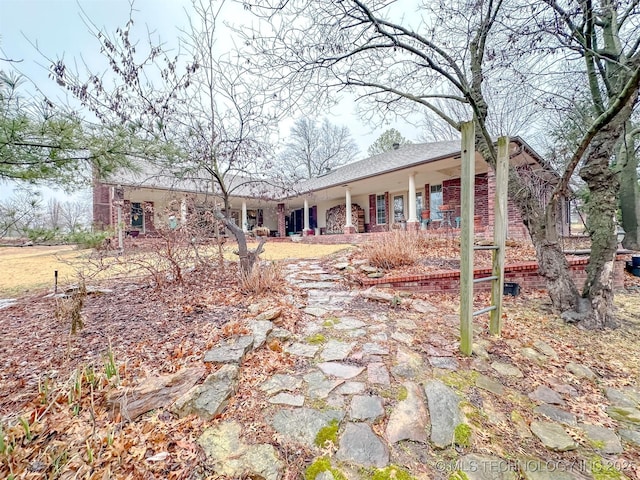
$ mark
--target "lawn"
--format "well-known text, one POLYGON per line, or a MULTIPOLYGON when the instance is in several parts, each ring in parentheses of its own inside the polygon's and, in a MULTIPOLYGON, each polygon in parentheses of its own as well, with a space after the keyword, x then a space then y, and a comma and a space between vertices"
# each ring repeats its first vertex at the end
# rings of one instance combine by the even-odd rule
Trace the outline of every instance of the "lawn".
MULTIPOLYGON (((65 246, 0 247, 0 298, 12 297, 35 291, 54 287, 54 271, 59 271, 59 284, 64 285, 76 281, 78 269, 90 270, 92 266, 88 261, 92 250, 79 250, 72 246, 65 246)), ((317 245, 283 242, 265 243, 264 253, 260 256, 264 260, 280 260, 318 258, 349 248, 345 245, 317 245)), ((230 261, 238 258, 233 253, 235 244, 226 244, 225 249, 225 257, 230 261)), ((113 273, 122 274, 123 269, 114 269, 113 273)), ((256 244, 249 244, 249 248, 255 248, 256 244)), ((134 255, 139 255, 138 251, 132 250, 134 255)))
POLYGON ((33 246, 31 247, 0 247, 0 297, 11 297, 49 287, 54 287, 54 271, 59 271, 59 279, 62 284, 75 276, 75 266, 82 264, 86 260, 88 250, 78 250, 73 246, 33 246))

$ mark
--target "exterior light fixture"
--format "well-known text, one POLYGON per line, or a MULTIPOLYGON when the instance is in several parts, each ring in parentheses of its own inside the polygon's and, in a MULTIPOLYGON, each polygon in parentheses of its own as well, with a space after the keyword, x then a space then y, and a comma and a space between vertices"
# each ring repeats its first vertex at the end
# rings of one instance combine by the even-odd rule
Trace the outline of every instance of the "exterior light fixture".
POLYGON ((616 229, 616 234, 618 245, 619 243, 620 247, 625 237, 626 233, 622 227, 623 226, 618 225, 616 229))

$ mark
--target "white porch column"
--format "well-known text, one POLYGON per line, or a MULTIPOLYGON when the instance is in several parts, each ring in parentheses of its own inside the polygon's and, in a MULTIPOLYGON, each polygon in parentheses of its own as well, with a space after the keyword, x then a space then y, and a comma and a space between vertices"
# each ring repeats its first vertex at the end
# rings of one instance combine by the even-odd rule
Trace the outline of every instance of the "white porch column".
POLYGON ((303 220, 303 235, 305 236, 307 235, 309 230, 310 230, 309 211, 309 206, 308 201, 305 197, 304 201, 303 220))
POLYGON ((346 200, 345 224, 345 227, 353 227, 352 220, 352 204, 350 187, 347 187, 345 192, 346 200))
POLYGON ((415 173, 411 173, 409 177, 409 190, 408 209, 408 213, 409 217, 407 221, 413 223, 413 222, 417 223, 418 221, 417 217, 416 196, 415 177, 415 173))
POLYGON ((241 225, 242 229, 245 233, 248 231, 247 214, 247 210, 246 201, 242 200, 241 219, 241 225))
POLYGON ((186 198, 183 197, 181 200, 180 211, 180 221, 182 225, 186 224, 187 218, 187 202, 186 198))

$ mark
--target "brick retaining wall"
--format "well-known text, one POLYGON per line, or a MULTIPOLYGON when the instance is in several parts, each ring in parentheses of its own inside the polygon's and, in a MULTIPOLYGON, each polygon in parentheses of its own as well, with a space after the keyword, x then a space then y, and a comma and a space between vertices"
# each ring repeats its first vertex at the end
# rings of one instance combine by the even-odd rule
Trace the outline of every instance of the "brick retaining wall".
MULTIPOLYGON (((362 287, 383 287, 422 292, 440 292, 453 293, 459 291, 460 275, 459 270, 444 270, 423 274, 392 277, 384 277, 376 279, 361 279, 362 287)), ((538 274, 538 262, 523 262, 505 266, 505 282, 518 282, 523 292, 535 290, 546 289, 546 283, 543 277, 538 274)), ((572 258, 568 260, 571 273, 577 285, 582 285, 586 277, 585 269, 589 258, 572 258)), ((625 263, 622 257, 618 257, 615 264, 614 288, 624 288, 624 267, 625 263)), ((491 275, 491 268, 474 269, 474 279, 491 275)), ((474 292, 489 291, 491 287, 491 282, 483 282, 474 285, 474 292)))

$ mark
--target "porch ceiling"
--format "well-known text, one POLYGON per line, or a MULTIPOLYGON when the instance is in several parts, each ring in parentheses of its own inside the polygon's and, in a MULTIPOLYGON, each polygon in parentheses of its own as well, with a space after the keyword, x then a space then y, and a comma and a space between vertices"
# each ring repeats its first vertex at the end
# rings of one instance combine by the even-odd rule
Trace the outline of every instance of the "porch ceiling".
MULTIPOLYGON (((440 184, 445 180, 460 177, 460 157, 453 157, 446 159, 379 175, 372 177, 351 182, 345 185, 332 187, 305 195, 301 195, 288 199, 287 204, 289 209, 303 208, 305 197, 309 200, 310 204, 320 201, 329 201, 344 202, 346 186, 350 187, 352 197, 374 194, 381 194, 385 192, 403 192, 408 191, 410 174, 415 172, 415 183, 417 191, 423 190, 425 184, 440 184)), ((488 166, 477 153, 475 165, 478 174, 487 172, 488 166)))

